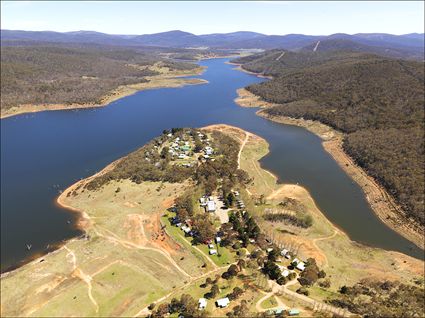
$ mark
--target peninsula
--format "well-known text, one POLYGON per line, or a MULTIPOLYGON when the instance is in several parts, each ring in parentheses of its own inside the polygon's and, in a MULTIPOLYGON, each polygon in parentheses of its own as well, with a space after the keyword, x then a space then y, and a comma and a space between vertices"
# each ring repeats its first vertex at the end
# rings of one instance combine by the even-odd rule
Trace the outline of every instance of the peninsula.
MULTIPOLYGON (((423 262, 403 254, 362 246, 349 240, 347 236, 331 224, 317 208, 308 192, 298 185, 277 184, 274 176, 260 166, 258 160, 268 153, 268 145, 264 139, 235 127, 216 125, 198 129, 171 129, 134 152, 110 164, 100 172, 71 186, 59 196, 57 203, 80 214, 80 226, 84 231, 84 236, 69 241, 56 251, 1 276, 2 295, 1 314, 8 316, 130 316, 163 315, 170 302, 177 304, 173 312, 220 316, 230 312, 236 315, 244 315, 273 310, 299 311, 306 316, 316 311, 328 314, 350 315, 349 311, 339 306, 342 295, 338 292, 342 286, 361 284, 384 294, 375 281, 401 281, 395 288, 403 288, 408 283, 413 294, 423 283, 423 262), (214 304, 221 298, 231 300, 222 308, 214 304), (205 309, 199 312, 197 301, 205 298, 205 309)), ((424 310, 416 304, 417 298, 408 292, 399 295, 419 314, 424 310)), ((362 314, 374 309, 361 302, 353 311, 362 314)), ((388 313, 395 308, 383 306, 379 309, 388 313)))

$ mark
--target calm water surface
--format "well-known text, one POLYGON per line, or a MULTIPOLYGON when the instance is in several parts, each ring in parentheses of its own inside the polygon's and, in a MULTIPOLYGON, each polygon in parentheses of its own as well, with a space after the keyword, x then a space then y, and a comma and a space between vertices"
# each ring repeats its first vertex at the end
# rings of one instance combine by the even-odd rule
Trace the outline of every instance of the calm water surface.
POLYGON ((371 211, 359 187, 342 171, 338 165, 323 149, 319 138, 302 128, 270 122, 255 115, 256 109, 240 108, 233 101, 236 96, 236 89, 262 80, 251 75, 233 70, 233 66, 224 63, 227 59, 216 59, 200 62, 209 68, 201 77, 209 81, 207 85, 202 85, 144 91, 112 103, 108 107, 75 111, 42 112, 29 115, 23 115, 1 120, 1 264, 2 270, 38 253, 43 253, 57 242, 82 234, 72 226, 77 216, 57 207, 54 203, 60 189, 64 189, 79 179, 91 175, 112 161, 140 147, 165 129, 184 126, 199 127, 211 124, 224 123, 237 126, 263 137, 270 143, 270 154, 261 160, 263 167, 278 175, 280 182, 299 183, 308 189, 319 207, 331 221, 344 231, 354 240, 369 245, 402 252, 418 258, 424 258, 423 251, 384 225, 371 211), (32 244, 31 250, 27 251, 26 244, 32 244))

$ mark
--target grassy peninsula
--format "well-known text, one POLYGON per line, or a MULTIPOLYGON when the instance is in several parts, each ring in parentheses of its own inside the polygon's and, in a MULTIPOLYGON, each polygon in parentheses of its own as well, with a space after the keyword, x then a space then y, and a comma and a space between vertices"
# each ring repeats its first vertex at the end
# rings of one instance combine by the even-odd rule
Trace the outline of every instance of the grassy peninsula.
POLYGON ((421 305, 423 286, 423 262, 399 253, 365 247, 353 242, 323 216, 306 190, 298 185, 277 184, 274 176, 260 166, 258 160, 268 153, 268 144, 257 136, 237 128, 224 125, 217 125, 199 129, 174 129, 167 131, 138 150, 112 163, 95 175, 73 185, 60 195, 58 203, 81 214, 80 226, 85 232, 84 236, 69 241, 61 248, 1 277, 1 314, 7 316, 145 316, 150 314, 154 317, 179 313, 205 316, 242 315, 253 316, 272 311, 297 309, 305 316, 330 316, 334 314, 345 316, 378 308, 393 313, 394 308, 380 299, 357 308, 358 284, 382 290, 371 277, 401 290, 400 301, 409 301, 411 310, 420 314, 425 311, 421 305), (216 212, 205 212, 199 198, 213 200, 217 206, 216 212), (226 296, 232 301, 224 308, 216 307, 215 300, 226 296), (303 272, 293 267, 294 258, 305 261, 306 268, 303 272), (208 300, 205 310, 199 311, 197 301, 204 297, 208 300), (291 273, 288 277, 282 275, 284 269, 291 273), (175 222, 185 222, 185 228, 175 222), (213 254, 210 244, 219 254, 213 254), (287 251, 283 258, 283 245, 287 251))

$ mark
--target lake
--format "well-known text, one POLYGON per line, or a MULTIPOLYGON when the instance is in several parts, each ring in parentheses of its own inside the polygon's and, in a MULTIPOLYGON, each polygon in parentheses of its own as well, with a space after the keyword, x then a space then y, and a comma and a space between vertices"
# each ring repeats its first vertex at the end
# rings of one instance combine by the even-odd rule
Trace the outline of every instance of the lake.
POLYGON ((201 77, 208 80, 210 84, 142 91, 114 102, 106 107, 92 109, 43 112, 21 115, 1 120, 1 270, 21 264, 27 259, 47 252, 63 241, 81 234, 74 226, 77 215, 55 206, 55 200, 59 192, 79 179, 92 175, 114 160, 140 147, 166 129, 174 127, 199 127, 220 123, 237 126, 265 138, 270 143, 270 153, 260 161, 262 166, 277 175, 281 183, 298 183, 309 190, 317 205, 330 221, 349 235, 351 239, 368 245, 401 252, 423 260, 423 251, 382 223, 369 207, 359 186, 352 181, 322 147, 320 138, 302 128, 274 123, 255 115, 256 109, 239 107, 234 102, 237 89, 263 80, 252 75, 233 70, 234 66, 224 63, 229 59, 210 59, 199 63, 209 68, 201 77), (31 244, 32 248, 28 251, 25 244, 31 244))

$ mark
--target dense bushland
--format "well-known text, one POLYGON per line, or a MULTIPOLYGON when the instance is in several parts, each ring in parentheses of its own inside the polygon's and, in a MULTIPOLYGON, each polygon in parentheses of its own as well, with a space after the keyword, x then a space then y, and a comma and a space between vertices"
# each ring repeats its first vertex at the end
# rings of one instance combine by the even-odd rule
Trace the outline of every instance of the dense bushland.
POLYGON ((340 290, 340 297, 332 299, 328 302, 336 306, 346 308, 351 312, 367 317, 423 317, 425 313, 425 298, 423 288, 416 286, 408 285, 398 282, 369 280, 365 279, 355 285, 350 287, 344 285, 340 290))
MULTIPOLYGON (((5 109, 24 104, 70 104, 99 103, 103 97, 121 85, 147 82, 146 76, 151 76, 157 73, 144 67, 159 61, 158 57, 151 52, 145 52, 128 49, 93 47, 74 47, 38 46, 1 46, 1 107, 5 109)), ((165 66, 174 69, 190 69, 197 66, 193 64, 165 61, 165 66)))
POLYGON ((258 55, 258 60, 250 57, 243 68, 274 76, 275 79, 246 87, 251 92, 260 96, 265 100, 279 105, 264 110, 265 114, 272 116, 287 116, 320 121, 346 133, 343 148, 361 166, 394 196, 410 217, 425 225, 424 208, 424 124, 424 62, 395 60, 367 54, 335 52, 317 54, 313 53, 293 53, 287 52, 277 61, 282 51, 274 51, 258 55))

